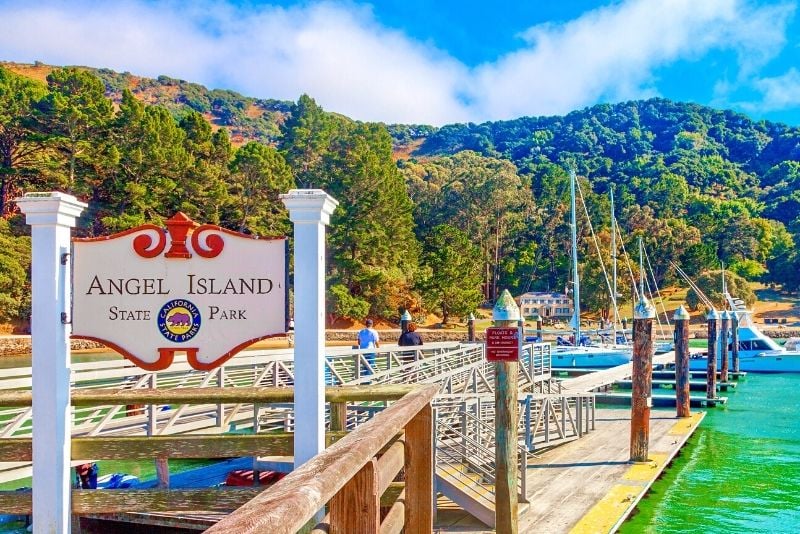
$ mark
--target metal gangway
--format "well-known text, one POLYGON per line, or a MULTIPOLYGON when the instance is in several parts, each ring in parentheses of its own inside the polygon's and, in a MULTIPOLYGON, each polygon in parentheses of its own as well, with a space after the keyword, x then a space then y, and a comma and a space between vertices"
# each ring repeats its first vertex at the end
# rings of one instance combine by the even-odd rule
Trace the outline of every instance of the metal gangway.
MULTIPOLYGON (((434 402, 436 418, 436 478, 439 491, 490 526, 494 520, 494 375, 491 362, 486 362, 483 343, 439 342, 416 347, 385 346, 378 349, 353 349, 349 347, 326 347, 326 384, 330 386, 353 385, 429 383, 438 385, 440 393, 434 402)), ((153 436, 200 433, 204 434, 248 430, 259 432, 294 430, 293 406, 289 403, 259 404, 219 404, 211 405, 115 405, 72 408, 73 436, 153 436)), ((196 371, 179 355, 169 369, 154 372, 141 369, 124 359, 72 364, 72 382, 74 389, 116 388, 121 390, 213 387, 227 388, 294 385, 294 351, 290 349, 243 351, 213 371, 196 371)), ((528 500, 525 475, 528 456, 537 450, 577 438, 594 427, 594 400, 592 394, 562 393, 550 370, 550 344, 524 344, 519 367, 520 502, 528 500)), ((30 438, 32 428, 31 407, 0 408, 0 438, 30 438)), ((346 429, 352 430, 386 407, 386 403, 348 403, 344 416, 346 429)), ((31 389, 31 367, 0 370, 0 391, 31 389)), ((0 483, 31 475, 30 462, 0 463, 0 483)))

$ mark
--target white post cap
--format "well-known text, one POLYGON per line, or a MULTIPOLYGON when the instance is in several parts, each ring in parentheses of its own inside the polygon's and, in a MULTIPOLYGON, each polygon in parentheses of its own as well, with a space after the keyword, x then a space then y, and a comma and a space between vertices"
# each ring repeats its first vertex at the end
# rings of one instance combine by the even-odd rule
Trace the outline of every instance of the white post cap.
POLYGON ((330 221, 330 216, 338 205, 338 201, 320 189, 292 189, 286 194, 281 194, 279 197, 289 211, 291 221, 297 223, 320 222, 327 225, 330 221))
POLYGON ((14 200, 26 217, 26 223, 31 226, 38 225, 56 225, 70 227, 75 227, 75 220, 89 204, 80 201, 74 196, 60 192, 32 192, 14 200))
POLYGON ((497 301, 493 309, 492 317, 494 321, 517 321, 521 318, 520 309, 507 289, 504 289, 497 301))
POLYGON ((655 318, 655 309, 648 300, 646 297, 642 297, 636 305, 634 311, 634 319, 651 319, 655 318))
POLYGON ((680 305, 678 309, 674 313, 673 320, 677 321, 682 320, 690 320, 690 315, 684 306, 680 305))

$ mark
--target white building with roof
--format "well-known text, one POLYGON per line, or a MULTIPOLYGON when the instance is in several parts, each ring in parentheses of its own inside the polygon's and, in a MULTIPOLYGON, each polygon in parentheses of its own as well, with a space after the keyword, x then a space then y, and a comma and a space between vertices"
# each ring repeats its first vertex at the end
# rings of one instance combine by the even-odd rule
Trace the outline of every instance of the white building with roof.
POLYGON ((573 308, 572 299, 562 293, 540 292, 527 292, 517 298, 522 313, 524 317, 528 317, 538 315, 544 319, 571 319, 573 312, 573 308))

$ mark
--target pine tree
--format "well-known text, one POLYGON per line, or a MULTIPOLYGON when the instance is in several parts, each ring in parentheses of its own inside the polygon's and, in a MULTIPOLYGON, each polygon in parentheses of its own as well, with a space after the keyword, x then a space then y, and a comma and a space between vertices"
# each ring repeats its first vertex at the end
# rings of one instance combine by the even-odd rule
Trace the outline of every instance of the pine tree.
POLYGON ((105 97, 105 87, 101 80, 85 70, 70 67, 52 71, 47 77, 49 93, 38 105, 38 118, 40 131, 48 145, 60 155, 59 163, 65 167, 60 173, 64 186, 71 192, 78 194, 88 194, 91 189, 90 183, 94 178, 93 160, 98 157, 98 151, 103 150, 102 139, 113 117, 113 107, 111 101, 105 97))
POLYGON ((442 323, 446 324, 452 315, 465 315, 475 310, 482 300, 481 284, 482 280, 481 257, 480 249, 471 242, 465 233, 452 226, 440 225, 433 228, 423 242, 423 264, 428 275, 418 283, 425 296, 425 300, 433 307, 440 309, 442 316, 442 323))
POLYGON ((42 152, 42 145, 32 138, 33 132, 31 128, 35 104, 45 96, 46 90, 45 86, 15 74, 0 65, 0 217, 5 217, 10 211, 9 200, 18 194, 25 185, 36 180, 37 156, 42 152))
POLYGON ((324 162, 335 134, 334 119, 320 108, 311 97, 304 94, 299 99, 291 108, 290 117, 283 126, 282 131, 281 151, 286 161, 292 168, 298 188, 325 188, 327 180, 324 170, 324 162))
POLYGON ((226 217, 229 225, 241 231, 270 236, 279 236, 288 234, 290 227, 287 211, 278 197, 294 186, 291 170, 277 150, 257 142, 251 142, 236 151, 231 167, 230 212, 226 217))

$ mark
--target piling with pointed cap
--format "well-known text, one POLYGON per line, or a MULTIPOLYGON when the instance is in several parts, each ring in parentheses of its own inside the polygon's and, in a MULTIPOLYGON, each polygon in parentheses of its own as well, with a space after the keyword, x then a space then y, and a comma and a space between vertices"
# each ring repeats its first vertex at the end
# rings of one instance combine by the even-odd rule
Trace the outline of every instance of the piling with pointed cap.
POLYGON ((534 319, 536 323, 536 335, 540 342, 543 341, 543 320, 540 314, 537 311, 534 316, 534 319))
POLYGON ((726 310, 720 314, 720 325, 719 346, 720 360, 721 364, 720 369, 720 382, 727 382, 729 378, 728 375, 729 370, 728 351, 728 336, 731 314, 726 310))
POLYGON ((739 319, 736 311, 731 311, 731 327, 732 363, 732 371, 739 374, 739 348, 738 337, 739 319))
MULTIPOLYGON (((517 426, 518 381, 518 362, 499 361, 494 363, 495 377, 495 427, 496 443, 495 450, 496 472, 496 498, 495 502, 496 528, 497 533, 514 534, 518 533, 517 458, 518 435, 517 426)), ((508 290, 504 290, 498 299, 493 310, 494 327, 514 327, 522 317, 519 308, 508 290)))
POLYGON ((475 317, 473 313, 470 313, 467 323, 468 333, 468 342, 472 342, 476 341, 475 328, 475 317))
POLYGON ((412 321, 412 317, 408 310, 405 310, 401 317, 400 323, 401 329, 401 333, 403 334, 408 332, 408 324, 412 321))
POLYGON ((673 317, 675 328, 675 347, 676 391, 676 405, 677 417, 690 417, 689 350, 689 323, 690 315, 682 304, 676 311, 673 317))
POLYGON ((652 362, 654 351, 652 326, 655 315, 655 309, 641 293, 641 297, 634 310, 633 335, 631 422, 630 451, 630 460, 636 462, 644 462, 648 460, 649 446, 649 434, 652 387, 652 362))
POLYGON ((707 315, 708 329, 708 340, 707 349, 708 353, 707 366, 707 399, 711 400, 716 399, 716 386, 717 354, 718 341, 717 332, 717 324, 719 319, 719 315, 717 311, 712 309, 707 315))

